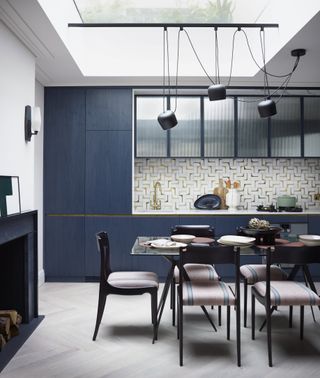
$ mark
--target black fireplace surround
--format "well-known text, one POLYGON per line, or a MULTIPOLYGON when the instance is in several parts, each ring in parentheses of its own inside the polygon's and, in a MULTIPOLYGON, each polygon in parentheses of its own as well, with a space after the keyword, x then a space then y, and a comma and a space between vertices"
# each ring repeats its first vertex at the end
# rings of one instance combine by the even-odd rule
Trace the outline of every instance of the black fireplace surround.
POLYGON ((37 246, 37 211, 30 211, 10 216, 0 217, 0 309, 16 309, 21 316, 23 323, 28 323, 38 316, 38 281, 37 246))

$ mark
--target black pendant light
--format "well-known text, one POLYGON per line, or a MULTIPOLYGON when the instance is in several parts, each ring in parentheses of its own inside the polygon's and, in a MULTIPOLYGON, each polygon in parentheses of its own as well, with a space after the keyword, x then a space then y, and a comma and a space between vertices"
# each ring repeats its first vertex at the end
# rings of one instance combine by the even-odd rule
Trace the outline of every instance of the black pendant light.
POLYGON ((218 29, 216 26, 215 29, 215 79, 216 83, 209 86, 208 91, 208 96, 210 101, 214 101, 227 99, 226 98, 226 89, 225 85, 221 84, 220 80, 219 63, 219 55, 218 34, 218 29))
MULTIPOLYGON (((165 67, 167 59, 167 66, 168 88, 168 93, 170 98, 170 89, 171 85, 170 80, 169 52, 168 30, 164 26, 163 33, 163 112, 159 115, 157 119, 159 123, 163 130, 168 130, 176 126, 178 123, 175 113, 177 105, 177 86, 178 68, 179 46, 178 44, 177 61, 176 86, 176 97, 175 110, 173 111, 169 109, 166 110, 166 101, 165 92, 166 78, 165 80, 166 74, 166 69, 165 67)), ((180 30, 179 35, 180 37, 180 30)), ((179 43, 179 37, 178 40, 179 43)))
POLYGON ((276 104, 275 103, 272 99, 268 98, 259 103, 258 106, 258 111, 261 118, 265 118, 270 117, 277 114, 276 104))

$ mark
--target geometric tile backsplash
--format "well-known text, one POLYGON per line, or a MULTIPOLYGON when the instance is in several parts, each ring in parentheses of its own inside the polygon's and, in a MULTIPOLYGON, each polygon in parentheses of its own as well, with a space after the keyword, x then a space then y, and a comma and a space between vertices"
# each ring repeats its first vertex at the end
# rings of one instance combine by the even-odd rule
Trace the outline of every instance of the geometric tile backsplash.
POLYGON ((219 177, 225 181, 229 176, 232 182, 236 180, 240 182, 240 203, 239 210, 255 209, 257 205, 262 204, 267 205, 276 204, 276 198, 280 195, 286 194, 296 196, 298 200, 297 204, 307 211, 319 207, 319 202, 314 202, 314 194, 320 193, 320 159, 313 158, 297 159, 292 158, 288 159, 282 158, 275 159, 259 158, 228 159, 220 158, 190 158, 186 159, 180 158, 163 159, 157 158, 135 159, 134 168, 134 201, 133 208, 136 212, 151 210, 150 204, 152 200, 154 182, 159 181, 163 190, 160 196, 162 210, 185 210, 194 209, 194 201, 200 196, 206 194, 212 194, 214 187, 218 186, 219 177))

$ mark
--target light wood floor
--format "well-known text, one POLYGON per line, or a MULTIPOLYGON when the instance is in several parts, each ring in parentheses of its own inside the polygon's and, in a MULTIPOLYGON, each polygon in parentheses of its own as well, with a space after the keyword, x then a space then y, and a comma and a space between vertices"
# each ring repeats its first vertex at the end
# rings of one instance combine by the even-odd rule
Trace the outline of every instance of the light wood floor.
MULTIPOLYGON (((150 324, 149 296, 133 297, 109 297, 97 340, 93 343, 92 336, 95 321, 98 290, 98 284, 90 283, 46 283, 40 289, 40 313, 46 316, 44 320, 1 374, 1 378, 47 378, 51 377, 68 378, 124 377, 129 378, 160 377, 267 377, 318 377, 320 369, 320 325, 312 321, 310 309, 306 309, 305 322, 305 341, 299 341, 298 308, 294 312, 294 328, 289 330, 287 320, 288 308, 282 308, 273 317, 273 334, 274 368, 267 367, 266 342, 266 334, 257 332, 255 342, 250 339, 251 328, 242 329, 242 368, 236 367, 235 339, 234 326, 231 335, 231 341, 226 340, 225 318, 222 327, 218 327, 218 333, 214 333, 198 307, 186 309, 185 322, 185 367, 178 366, 178 344, 176 338, 176 329, 171 326, 170 310, 166 307, 157 344, 151 345, 152 331, 150 324)), ((257 304, 257 325, 263 318, 263 308, 257 304)), ((231 311, 231 320, 234 325, 235 312, 231 311)), ((317 318, 320 322, 320 312, 315 310, 317 318)), ((216 311, 212 312, 216 320, 216 311)))

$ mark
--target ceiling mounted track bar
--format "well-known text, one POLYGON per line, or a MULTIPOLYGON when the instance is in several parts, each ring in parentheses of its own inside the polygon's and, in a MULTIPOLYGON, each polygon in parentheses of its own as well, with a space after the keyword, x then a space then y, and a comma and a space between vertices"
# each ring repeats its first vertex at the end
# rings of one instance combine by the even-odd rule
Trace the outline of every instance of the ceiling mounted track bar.
POLYGON ((278 28, 280 24, 272 23, 264 23, 260 24, 256 23, 242 23, 238 24, 228 23, 69 23, 68 27, 94 28, 120 28, 118 27, 125 28, 129 27, 136 28, 188 28, 194 27, 199 28, 239 28, 237 29, 246 28, 258 28, 262 29, 267 28, 278 28))

